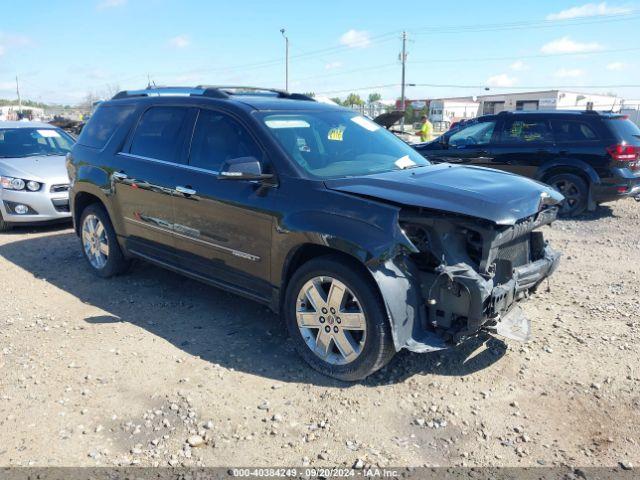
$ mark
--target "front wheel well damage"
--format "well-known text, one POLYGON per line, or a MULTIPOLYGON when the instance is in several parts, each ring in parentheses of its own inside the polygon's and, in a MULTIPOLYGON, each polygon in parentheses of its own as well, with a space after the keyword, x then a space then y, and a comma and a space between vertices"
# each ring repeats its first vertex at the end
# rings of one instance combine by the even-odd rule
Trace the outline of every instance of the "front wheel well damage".
POLYGON ((303 265, 311 260, 322 257, 331 257, 339 259, 340 261, 348 264, 357 270, 374 285, 380 295, 379 288, 370 272, 360 260, 352 255, 330 247, 314 244, 305 244, 298 247, 290 256, 283 268, 282 283, 280 290, 280 310, 282 310, 285 294, 288 285, 295 272, 303 265))

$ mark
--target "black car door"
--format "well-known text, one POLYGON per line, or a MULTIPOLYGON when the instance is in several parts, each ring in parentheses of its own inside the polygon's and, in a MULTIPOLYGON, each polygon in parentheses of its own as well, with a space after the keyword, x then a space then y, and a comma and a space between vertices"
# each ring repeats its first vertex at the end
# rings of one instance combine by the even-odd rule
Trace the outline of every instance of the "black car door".
POLYGON ((176 246, 181 256, 181 265, 191 271, 229 287, 239 288, 242 292, 264 299, 270 295, 269 272, 273 218, 274 187, 265 186, 255 181, 222 179, 218 178, 219 171, 226 160, 242 157, 256 157, 268 169, 265 155, 249 132, 236 118, 217 110, 203 109, 199 111, 191 142, 188 167, 180 171, 173 181, 176 189, 175 208, 176 246))
POLYGON ((490 146, 496 124, 495 119, 481 121, 475 122, 452 133, 446 135, 440 149, 430 150, 424 152, 429 159, 438 162, 461 163, 477 165, 485 164, 491 161, 491 153, 490 146))
POLYGON ((196 110, 177 106, 155 106, 146 110, 142 115, 132 135, 123 148, 116 156, 116 170, 113 175, 115 193, 114 202, 120 213, 125 231, 127 247, 136 253, 159 259, 166 259, 171 256, 175 245, 173 225, 174 211, 173 198, 176 172, 180 164, 186 162, 186 134, 196 110))
POLYGON ((491 148, 491 160, 485 166, 530 177, 534 177, 540 165, 553 158, 556 153, 556 148, 549 121, 546 115, 525 113, 527 114, 509 114, 503 115, 503 119, 498 126, 497 134, 491 148))

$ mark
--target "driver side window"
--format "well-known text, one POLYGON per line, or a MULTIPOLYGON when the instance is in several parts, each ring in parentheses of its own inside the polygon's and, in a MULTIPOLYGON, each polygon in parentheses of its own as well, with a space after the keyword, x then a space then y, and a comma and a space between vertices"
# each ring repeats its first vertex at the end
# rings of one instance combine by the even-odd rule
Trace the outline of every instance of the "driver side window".
POLYGON ((259 148, 244 127, 235 120, 227 115, 219 112, 208 110, 200 110, 193 134, 190 151, 189 165, 215 172, 219 171, 225 161, 241 157, 254 157, 262 163, 264 169, 264 162, 259 148))
POLYGON ((482 145, 490 143, 496 125, 496 121, 490 121, 486 122, 480 122, 461 129, 449 137, 449 146, 454 147, 462 147, 470 145, 482 145))

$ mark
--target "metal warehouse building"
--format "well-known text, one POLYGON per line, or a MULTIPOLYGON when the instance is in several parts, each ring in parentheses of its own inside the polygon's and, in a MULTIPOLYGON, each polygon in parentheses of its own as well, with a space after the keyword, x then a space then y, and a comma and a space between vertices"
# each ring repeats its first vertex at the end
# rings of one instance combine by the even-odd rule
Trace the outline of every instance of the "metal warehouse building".
POLYGON ((478 97, 481 114, 493 114, 502 111, 529 110, 590 110, 588 109, 611 111, 618 112, 624 99, 616 96, 582 93, 559 90, 549 90, 545 91, 526 92, 486 95, 478 97))

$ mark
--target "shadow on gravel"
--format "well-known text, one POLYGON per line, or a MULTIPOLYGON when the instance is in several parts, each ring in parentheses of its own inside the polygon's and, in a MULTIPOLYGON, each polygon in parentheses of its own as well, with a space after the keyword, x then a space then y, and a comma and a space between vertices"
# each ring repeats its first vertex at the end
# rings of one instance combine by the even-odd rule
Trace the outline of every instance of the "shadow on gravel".
MULTIPOLYGON (((265 306, 142 262, 136 262, 129 274, 107 280, 98 278, 90 272, 81 253, 79 240, 73 232, 69 232, 19 240, 0 246, 0 256, 82 301, 103 310, 104 314, 85 318, 86 323, 96 328, 122 322, 133 324, 169 342, 189 355, 197 356, 215 365, 285 382, 344 387, 352 385, 325 377, 308 367, 295 352, 281 320, 265 306)), ((400 382, 414 375, 443 375, 464 376, 484 369, 499 360, 506 350, 504 342, 483 335, 469 341, 455 349, 429 354, 414 354, 402 351, 387 367, 368 378, 362 385, 375 386, 400 382)))
POLYGON ((605 218, 617 218, 617 215, 615 215, 613 210, 610 206, 606 205, 599 205, 595 211, 591 212, 586 212, 582 214, 575 217, 568 217, 570 218, 563 217, 559 218, 559 222, 566 221, 572 221, 585 222, 596 221, 605 218))

